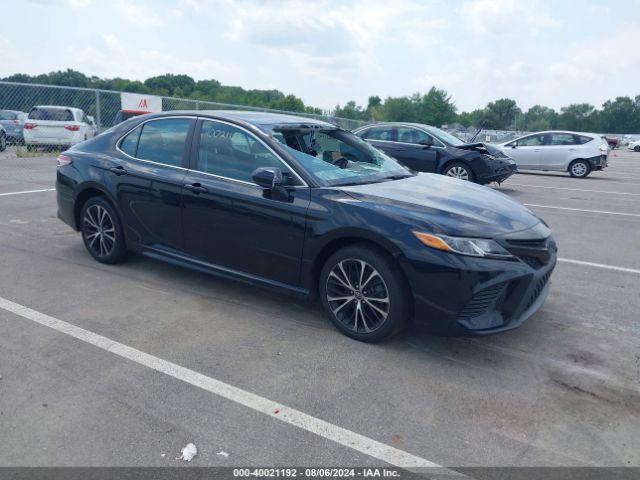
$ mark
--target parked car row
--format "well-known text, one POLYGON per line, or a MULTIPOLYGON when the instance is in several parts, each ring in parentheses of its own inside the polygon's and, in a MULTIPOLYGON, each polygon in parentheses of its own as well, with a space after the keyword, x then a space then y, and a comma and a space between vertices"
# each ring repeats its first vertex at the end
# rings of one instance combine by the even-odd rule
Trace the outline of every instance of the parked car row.
POLYGON ((410 123, 377 123, 356 129, 353 133, 394 158, 413 171, 437 173, 478 183, 503 182, 518 170, 535 170, 568 172, 572 177, 584 178, 594 171, 603 170, 607 166, 609 147, 606 137, 596 134, 562 131, 548 131, 531 134, 497 145, 482 143, 466 143, 455 136, 433 126, 410 123))
POLYGON ((0 110, 0 123, 6 132, 6 141, 10 143, 23 144, 30 150, 40 147, 50 147, 64 149, 95 136, 97 132, 97 128, 94 118, 85 114, 82 109, 72 107, 49 105, 39 105, 32 108, 28 114, 20 111, 6 110, 0 110))

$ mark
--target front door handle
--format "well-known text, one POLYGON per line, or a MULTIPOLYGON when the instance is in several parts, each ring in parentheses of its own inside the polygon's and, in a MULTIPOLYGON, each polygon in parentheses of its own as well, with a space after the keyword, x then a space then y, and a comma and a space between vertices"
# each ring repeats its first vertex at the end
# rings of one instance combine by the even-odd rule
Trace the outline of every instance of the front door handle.
POLYGON ((112 167, 108 170, 118 176, 126 175, 128 172, 121 166, 115 166, 117 167, 112 167))
POLYGON ((206 193, 208 190, 199 183, 195 183, 191 184, 187 184, 183 187, 188 190, 197 195, 197 194, 206 193))

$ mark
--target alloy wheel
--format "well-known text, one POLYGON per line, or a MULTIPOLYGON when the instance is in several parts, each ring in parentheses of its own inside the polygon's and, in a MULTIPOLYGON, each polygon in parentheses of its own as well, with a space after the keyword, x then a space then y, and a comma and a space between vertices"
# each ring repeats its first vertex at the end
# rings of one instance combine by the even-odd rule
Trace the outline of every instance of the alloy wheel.
POLYGON ((115 229, 113 221, 108 211, 100 205, 91 205, 86 211, 83 220, 83 232, 86 244, 93 254, 98 257, 105 257, 111 254, 114 250, 116 243, 115 229))
POLYGON ((349 329, 357 333, 370 333, 380 328, 388 318, 390 307, 390 301, 387 287, 385 281, 377 270, 365 261, 358 259, 346 259, 339 262, 331 269, 326 282, 326 298, 332 312, 336 319, 349 329))
POLYGON ((573 174, 577 177, 581 177, 585 175, 587 171, 587 166, 582 162, 577 162, 571 166, 571 170, 573 174))
POLYGON ((464 180, 469 180, 469 174, 467 170, 463 167, 461 166, 453 166, 447 171, 446 175, 452 177, 464 180))

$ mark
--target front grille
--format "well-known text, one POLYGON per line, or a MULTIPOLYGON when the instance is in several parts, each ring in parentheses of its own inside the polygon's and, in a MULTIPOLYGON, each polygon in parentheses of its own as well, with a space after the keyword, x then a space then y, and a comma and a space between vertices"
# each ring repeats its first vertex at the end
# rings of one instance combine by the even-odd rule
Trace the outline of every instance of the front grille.
POLYGON ((552 268, 544 276, 540 278, 536 284, 534 289, 529 299, 525 310, 527 310, 533 305, 540 295, 544 289, 552 273, 552 268))
POLYGON ((469 302, 459 314, 459 319, 468 319, 480 316, 486 312, 497 300, 504 291, 505 283, 499 283, 494 286, 481 290, 475 294, 469 302))
POLYGON ((536 248, 543 249, 547 247, 547 238, 541 239, 510 239, 506 241, 515 247, 526 248, 536 248))
POLYGON ((531 256, 522 255, 518 257, 528 265, 532 268, 537 270, 538 269, 545 265, 544 264, 539 258, 531 256))

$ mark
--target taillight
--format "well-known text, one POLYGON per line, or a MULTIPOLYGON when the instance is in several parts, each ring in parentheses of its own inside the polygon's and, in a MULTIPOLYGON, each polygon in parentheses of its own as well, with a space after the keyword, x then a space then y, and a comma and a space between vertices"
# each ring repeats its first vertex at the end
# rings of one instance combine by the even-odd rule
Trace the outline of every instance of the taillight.
POLYGON ((73 162, 72 158, 66 155, 62 154, 60 154, 57 158, 57 167, 61 167, 69 165, 73 162))
POLYGON ((80 126, 76 125, 65 125, 64 128, 70 131, 78 131, 80 128, 80 126))
POLYGON ((33 129, 37 127, 37 124, 33 123, 25 123, 24 125, 24 129, 31 130, 29 129, 33 129))

